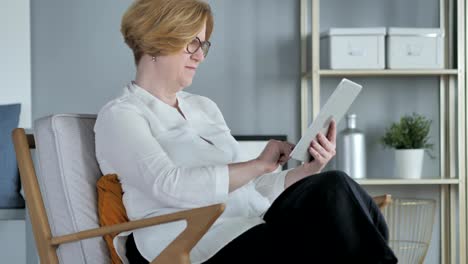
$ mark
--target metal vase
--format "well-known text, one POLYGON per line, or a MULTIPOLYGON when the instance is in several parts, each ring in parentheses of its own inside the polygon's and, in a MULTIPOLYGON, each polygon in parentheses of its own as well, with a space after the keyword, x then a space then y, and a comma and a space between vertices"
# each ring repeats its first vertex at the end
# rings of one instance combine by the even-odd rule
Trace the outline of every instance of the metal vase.
POLYGON ((336 153, 337 169, 346 172, 350 177, 358 179, 365 178, 366 176, 366 161, 365 138, 365 134, 360 130, 356 128, 356 120, 357 118, 356 114, 350 114, 346 116, 346 121, 347 127, 338 134, 336 153))

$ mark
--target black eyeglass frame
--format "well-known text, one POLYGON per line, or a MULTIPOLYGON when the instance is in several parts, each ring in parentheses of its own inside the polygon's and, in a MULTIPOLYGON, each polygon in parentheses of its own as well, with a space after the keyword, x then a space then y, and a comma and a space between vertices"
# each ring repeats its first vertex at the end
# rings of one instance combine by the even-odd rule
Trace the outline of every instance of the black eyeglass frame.
POLYGON ((198 46, 192 53, 189 49, 189 45, 194 41, 192 40, 191 42, 187 44, 186 48, 186 52, 190 54, 194 54, 195 53, 201 48, 205 58, 207 57, 209 50, 211 46, 211 42, 207 40, 206 40, 202 42, 197 36, 194 40, 197 40, 198 42, 198 46))

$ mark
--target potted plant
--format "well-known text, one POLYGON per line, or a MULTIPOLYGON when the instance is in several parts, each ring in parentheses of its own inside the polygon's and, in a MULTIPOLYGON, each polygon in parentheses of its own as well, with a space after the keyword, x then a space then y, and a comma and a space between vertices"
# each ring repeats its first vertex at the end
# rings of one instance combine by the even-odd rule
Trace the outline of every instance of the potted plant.
POLYGON ((433 157, 431 151, 434 145, 429 143, 429 134, 432 120, 427 119, 425 116, 415 113, 401 117, 399 122, 391 124, 391 126, 387 128, 384 135, 381 139, 381 143, 386 147, 389 147, 395 149, 395 172, 398 177, 409 178, 420 178, 422 172, 424 152, 426 151, 432 159, 433 157))

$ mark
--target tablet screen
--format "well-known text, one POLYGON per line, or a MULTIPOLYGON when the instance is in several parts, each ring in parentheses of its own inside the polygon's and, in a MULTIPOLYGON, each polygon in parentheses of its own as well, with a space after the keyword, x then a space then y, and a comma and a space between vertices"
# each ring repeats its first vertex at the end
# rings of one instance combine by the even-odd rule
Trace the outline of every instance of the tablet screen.
POLYGON ((312 158, 308 151, 309 146, 312 139, 316 138, 317 134, 321 131, 326 136, 331 119, 338 123, 345 114, 361 90, 362 86, 347 79, 342 79, 335 90, 326 102, 315 119, 308 128, 291 153, 290 157, 296 160, 307 162, 312 158))

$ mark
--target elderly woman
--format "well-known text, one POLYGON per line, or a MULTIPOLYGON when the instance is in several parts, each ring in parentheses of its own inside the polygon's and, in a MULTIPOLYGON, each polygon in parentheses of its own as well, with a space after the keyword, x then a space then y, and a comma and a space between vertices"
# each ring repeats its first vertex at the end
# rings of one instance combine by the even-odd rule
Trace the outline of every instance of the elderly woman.
MULTIPOLYGON (((246 162, 239 162, 239 148, 216 104, 208 98, 182 91, 191 84, 198 67, 206 58, 211 45, 209 40, 213 30, 213 16, 208 4, 200 0, 136 0, 124 15, 121 30, 126 42, 133 52, 137 69, 135 79, 126 86, 122 95, 108 103, 100 110, 95 127, 97 159, 102 172, 118 174, 124 193, 123 200, 129 219, 134 220, 217 203, 226 203, 226 210, 191 252, 191 260, 196 263, 396 263, 396 257, 387 245, 388 233, 386 224, 377 206, 365 191, 345 174, 337 171, 320 172, 335 154, 336 125, 333 121, 326 136, 321 134, 312 142, 309 151, 314 160, 290 170, 272 173, 278 166, 287 163, 293 144, 271 140, 257 158, 246 162)), ((157 226, 135 230, 129 235, 125 245, 126 253, 118 247, 121 258, 132 263, 146 263, 156 257, 185 227, 184 222, 175 222, 157 226)))

